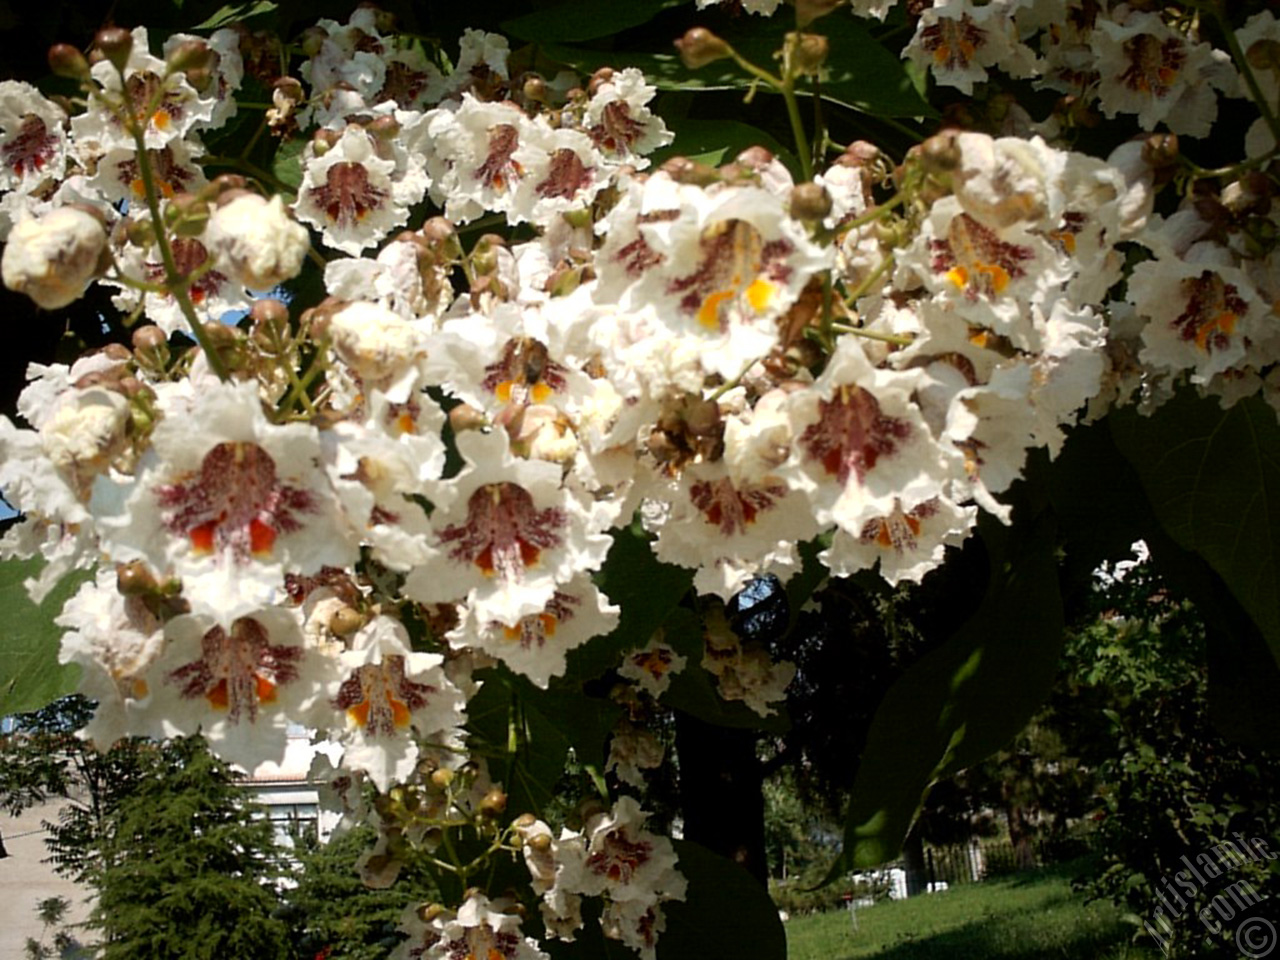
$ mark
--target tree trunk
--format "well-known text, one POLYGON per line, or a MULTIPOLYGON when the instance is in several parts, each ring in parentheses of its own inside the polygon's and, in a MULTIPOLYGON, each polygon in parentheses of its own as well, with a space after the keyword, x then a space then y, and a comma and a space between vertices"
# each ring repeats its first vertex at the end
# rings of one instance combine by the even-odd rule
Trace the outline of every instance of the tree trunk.
POLYGON ((684 817, 684 837, 737 862, 750 872, 762 886, 767 886, 767 864, 764 829, 764 804, 760 763, 756 752, 758 735, 752 730, 727 728, 708 724, 690 715, 676 711, 676 744, 679 767, 681 805, 684 817))

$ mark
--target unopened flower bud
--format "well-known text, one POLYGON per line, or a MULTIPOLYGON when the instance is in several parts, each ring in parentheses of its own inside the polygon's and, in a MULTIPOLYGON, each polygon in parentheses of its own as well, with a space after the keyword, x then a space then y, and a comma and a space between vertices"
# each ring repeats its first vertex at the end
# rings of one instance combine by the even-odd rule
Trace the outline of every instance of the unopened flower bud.
POLYGON ((486 234, 478 240, 471 253, 471 264, 474 271, 480 275, 490 275, 497 271, 499 263, 498 250, 506 244, 501 236, 494 234, 486 234))
POLYGON ((527 830, 535 825, 538 821, 534 814, 526 812, 522 814, 513 821, 512 825, 518 831, 527 830))
POLYGON ((537 833, 528 838, 527 845, 537 853, 544 853, 551 849, 553 841, 552 837, 548 834, 542 833, 537 833))
POLYGON ((417 915, 420 921, 424 924, 429 924, 446 912, 446 908, 438 903, 427 903, 420 905, 417 909, 417 915))
POLYGON ((328 32, 318 25, 313 25, 305 30, 302 34, 300 42, 301 49, 305 57, 314 58, 320 51, 328 37, 328 32))
POLYGON ((792 72, 797 75, 816 75, 825 63, 829 53, 829 40, 820 34, 800 33, 787 34, 787 48, 792 72))
POLYGON ((296 276, 300 271, 310 246, 308 231, 290 217, 279 194, 268 200, 256 194, 246 193, 217 208, 209 218, 204 243, 231 275, 251 290, 267 290, 296 276))
POLYGON ((454 778, 454 772, 447 768, 440 768, 432 772, 430 779, 433 785, 442 790, 447 788, 452 782, 454 778))
POLYGON ((731 56, 731 48, 724 40, 702 27, 694 27, 689 30, 679 39, 674 42, 682 61, 688 69, 695 70, 714 62, 731 56))
POLYGON ((189 193, 180 193, 172 198, 165 210, 165 219, 174 232, 181 236, 194 237, 202 234, 210 215, 209 205, 204 199, 189 193))
POLYGON ((194 70, 207 70, 212 64, 214 55, 207 42, 199 38, 190 38, 179 43, 169 52, 166 63, 170 71, 176 73, 180 72, 184 73, 194 70))
MULTIPOLYGON (((216 177, 205 187, 201 190, 199 195, 210 202, 223 202, 223 196, 234 191, 242 191, 247 189, 248 182, 241 174, 225 173, 216 177)), ((226 202, 233 198, 228 197, 226 202)))
POLYGON ((448 416, 450 425, 456 435, 467 431, 482 429, 489 425, 487 416, 480 410, 465 403, 461 403, 450 409, 448 416))
POLYGON ((394 116, 384 114, 377 117, 365 125, 365 130, 374 137, 380 140, 390 140, 395 138, 401 130, 401 125, 394 116))
POLYGON ((133 37, 131 32, 120 27, 104 27, 95 35, 94 46, 110 62, 119 70, 124 71, 133 47, 133 37))
POLYGON ((544 78, 537 75, 530 75, 524 81, 522 88, 523 95, 526 100, 536 103, 546 103, 548 99, 548 88, 544 78))
POLYGON ((117 589, 120 594, 126 596, 136 596, 154 592, 157 588, 157 583, 153 575, 142 561, 133 561, 129 563, 118 565, 116 569, 117 577, 117 589))
POLYGON ((588 84, 587 93, 593 97, 603 85, 612 82, 614 77, 615 72, 612 67, 605 66, 598 69, 594 72, 588 84))
POLYGON ((718 170, 705 164, 680 156, 669 158, 660 169, 668 175, 673 181, 694 186, 707 186, 720 181, 721 176, 718 170))
POLYGON ((496 818, 505 811, 508 800, 507 794, 500 789, 494 788, 485 795, 480 804, 480 815, 490 818, 496 818))
POLYGON ((796 185, 791 192, 789 212, 794 219, 805 221, 820 221, 832 211, 832 199, 825 187, 813 182, 807 182, 796 185))
POLYGON ((260 345, 271 346, 281 342, 289 335, 289 311, 285 303, 275 298, 262 298, 254 301, 250 314, 253 324, 253 336, 260 345))
POLYGON ((686 426, 690 434, 696 437, 709 436, 719 432, 722 428, 721 412, 718 404, 715 400, 707 399, 693 401, 684 416, 686 426))
POLYGON ((107 243, 107 234, 100 217, 80 207, 66 206, 56 208, 43 216, 21 219, 11 231, 0 262, 0 273, 7 288, 27 295, 42 308, 51 310, 66 306, 78 299, 98 272, 107 243))
POLYGON ((142 249, 148 249, 156 242, 156 235, 154 225, 150 219, 141 219, 139 220, 130 220, 125 227, 125 236, 129 244, 142 249))
POLYGON ((1142 160, 1156 170, 1172 166, 1178 163, 1180 153, 1178 137, 1172 133, 1156 133, 1147 137, 1143 144, 1142 155, 1142 160))
POLYGON ((355 634, 364 624, 364 617, 356 610, 349 606, 342 606, 330 618, 328 625, 331 632, 336 636, 345 638, 355 634))
POLYGON ((799 27, 804 28, 814 21, 830 13, 842 4, 845 0, 795 0, 796 22, 799 27))
POLYGON ((1265 38, 1257 41, 1250 45, 1245 55, 1247 61, 1252 68, 1259 70, 1274 70, 1280 68, 1280 42, 1273 39, 1265 38))
POLYGON ((167 334, 159 327, 154 325, 148 325, 137 328, 133 333, 132 343, 138 364, 147 369, 162 370, 167 366, 170 356, 167 334))
POLYGON ((82 80, 87 79, 90 73, 90 66, 84 55, 76 48, 68 44, 56 44, 48 50, 48 62, 51 70, 55 75, 76 80, 82 80))

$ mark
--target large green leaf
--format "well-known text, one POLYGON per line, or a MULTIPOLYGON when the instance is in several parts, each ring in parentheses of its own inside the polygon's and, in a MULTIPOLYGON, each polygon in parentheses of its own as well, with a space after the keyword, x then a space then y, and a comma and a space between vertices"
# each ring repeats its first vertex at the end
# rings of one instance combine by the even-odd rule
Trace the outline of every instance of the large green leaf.
POLYGON ((645 644, 692 585, 694 571, 659 562, 653 554, 647 537, 637 525, 612 531, 614 542, 596 582, 613 604, 621 607, 621 619, 617 628, 607 636, 598 638, 569 653, 566 682, 579 684, 594 679, 617 665, 622 653, 645 644))
POLYGON ((79 666, 58 664, 59 645, 63 630, 52 622, 66 601, 88 574, 79 574, 67 577, 38 605, 31 603, 23 583, 38 573, 43 563, 38 559, 0 561, 0 608, 4 613, 5 624, 0 630, 0 716, 35 710, 76 690, 80 674, 79 666))
POLYGON ((1042 703, 1055 675, 1063 644, 1063 615, 1058 589, 1052 513, 1044 512, 1037 517, 1015 516, 1014 526, 1007 529, 984 515, 980 528, 990 555, 991 579, 979 610, 947 642, 910 668, 888 691, 873 720, 852 791, 844 849, 830 876, 855 868, 875 866, 896 857, 926 790, 936 779, 980 761, 1013 738, 1042 703))
POLYGON ((654 153, 651 159, 655 167, 676 155, 713 166, 730 161, 745 149, 758 145, 765 147, 785 160, 791 153, 771 135, 755 126, 731 119, 711 119, 686 117, 672 120, 668 125, 675 135, 674 141, 668 146, 654 153))
POLYGON ((468 727, 473 733, 473 747, 490 759, 490 770, 494 779, 501 781, 508 796, 508 808, 517 813, 530 812, 540 817, 564 768, 570 742, 521 690, 519 680, 504 669, 496 669, 485 673, 481 690, 468 702, 468 727))
POLYGON ((273 11, 277 8, 277 4, 268 0, 251 0, 243 3, 225 5, 204 21, 197 25, 192 29, 201 30, 212 30, 247 20, 254 17, 273 11))
POLYGON ((532 42, 575 42, 611 36, 623 30, 644 24, 666 9, 683 4, 688 0, 631 0, 625 3, 603 3, 598 0, 567 0, 559 4, 505 21, 501 24, 503 32, 520 39, 532 42))
POLYGON ((786 935, 775 906, 765 889, 742 866, 693 842, 675 841, 679 868, 688 880, 687 898, 684 902, 673 901, 664 905, 667 928, 658 939, 657 960, 710 960, 714 958, 750 958, 754 960, 785 960, 787 953, 786 935))
MULTIPOLYGON (((902 60, 873 37, 862 22, 852 17, 829 17, 818 23, 829 36, 831 52, 817 91, 825 99, 878 117, 934 117, 938 115, 919 94, 918 86, 902 60)), ((720 60, 694 71, 687 69, 675 51, 660 53, 602 50, 571 46, 564 35, 550 38, 541 47, 542 54, 588 75, 601 67, 638 67, 659 90, 680 91, 752 89, 768 95, 773 89, 759 84, 731 60, 720 60)), ((782 46, 781 26, 734 41, 735 48, 749 60, 772 72, 777 67, 772 54, 782 46)), ((802 83, 798 92, 807 93, 809 89, 802 83)))
POLYGON ((1216 401, 1202 399, 1185 389, 1148 418, 1130 408, 1113 413, 1110 418, 1117 445, 1136 470, 1160 523, 1178 545, 1199 554, 1211 565, 1260 629, 1274 657, 1280 661, 1280 455, 1280 430, 1275 411, 1260 398, 1245 399, 1224 412, 1216 401))

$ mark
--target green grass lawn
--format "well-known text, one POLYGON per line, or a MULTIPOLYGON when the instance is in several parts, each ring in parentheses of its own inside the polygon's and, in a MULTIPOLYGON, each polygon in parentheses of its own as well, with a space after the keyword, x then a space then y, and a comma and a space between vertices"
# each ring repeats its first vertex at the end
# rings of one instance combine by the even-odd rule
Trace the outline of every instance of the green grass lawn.
POLYGON ((1069 869, 1057 868, 955 887, 950 890, 903 901, 888 901, 857 911, 858 928, 854 930, 848 910, 793 918, 786 923, 789 960, 852 960, 873 957, 888 960, 1158 960, 1160 954, 1152 942, 1131 946, 1132 927, 1122 922, 1118 910, 1104 903, 1085 904, 1082 896, 1071 889, 1069 869))

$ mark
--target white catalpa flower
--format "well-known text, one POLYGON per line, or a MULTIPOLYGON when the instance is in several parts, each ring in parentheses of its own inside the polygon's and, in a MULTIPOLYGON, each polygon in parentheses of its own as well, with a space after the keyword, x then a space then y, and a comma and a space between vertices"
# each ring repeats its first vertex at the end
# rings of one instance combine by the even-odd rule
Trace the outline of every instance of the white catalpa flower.
POLYGON ((786 312, 815 273, 832 265, 833 253, 812 243, 799 223, 787 216, 783 199, 761 186, 731 186, 709 191, 675 182, 659 172, 610 214, 607 239, 599 257, 600 282, 595 295, 599 302, 615 301, 625 310, 652 309, 668 331, 662 338, 665 353, 678 349, 673 339, 692 342, 704 369, 728 380, 737 378, 748 364, 765 357, 777 343, 777 319, 786 312))
POLYGON ((324 709, 323 698, 335 672, 331 657, 305 644, 300 626, 293 612, 279 608, 266 608, 235 619, 227 629, 207 617, 186 615, 170 620, 164 631, 169 643, 163 655, 152 664, 147 681, 153 695, 145 709, 133 715, 148 714, 152 723, 138 733, 168 736, 202 733, 219 756, 250 771, 265 762, 282 762, 291 724, 313 727, 324 709))
POLYGON ((1149 366, 1177 371, 1190 370, 1192 382, 1205 384, 1212 376, 1244 364, 1249 340, 1261 336, 1271 315, 1246 274, 1238 268, 1219 264, 1220 257, 1199 255, 1213 248, 1198 243, 1183 259, 1162 258, 1137 264, 1128 284, 1128 298, 1139 316, 1149 320, 1142 332, 1141 360, 1149 366))
POLYGON ((1216 89, 1230 92, 1237 81, 1227 53, 1195 41, 1166 25, 1159 13, 1130 10, 1121 22, 1101 16, 1091 36, 1100 78, 1098 88, 1099 106, 1109 119, 1120 113, 1136 113, 1143 129, 1152 130, 1162 123, 1174 132, 1197 137, 1207 136, 1217 115, 1216 89))
POLYGON ((447 265, 425 255, 421 244, 407 239, 395 239, 385 245, 375 259, 359 258, 341 258, 328 262, 325 267, 325 286, 330 295, 340 300, 351 301, 361 300, 378 302, 407 320, 434 318, 442 315, 454 299, 447 265))
POLYGON ((542 611, 524 616, 512 626, 496 621, 482 622, 470 608, 457 627, 446 636, 454 649, 473 647, 499 659, 513 672, 522 674, 537 686, 546 689, 552 677, 565 674, 566 653, 596 637, 610 634, 618 623, 620 612, 594 585, 587 574, 580 574, 568 583, 557 587, 542 611))
POLYGON ((377 616, 353 637, 351 649, 338 654, 340 677, 331 691, 329 704, 339 714, 323 726, 344 745, 342 764, 345 768, 364 771, 382 792, 388 791, 392 783, 405 781, 417 766, 419 755, 418 739, 453 731, 465 722, 463 693, 445 676, 441 655, 412 652, 404 626, 390 617, 377 616))
POLYGON ((618 669, 618 675, 634 681, 651 696, 657 699, 668 689, 674 676, 684 669, 688 659, 675 651, 665 640, 660 630, 644 647, 626 653, 618 669))
POLYGON ((202 239, 221 269, 245 288, 256 291, 266 291, 298 275, 310 246, 307 230, 289 217, 278 194, 268 200, 256 194, 244 193, 217 207, 211 214, 202 239))
POLYGON ((427 114, 427 135, 434 148, 428 162, 431 199, 443 206, 447 217, 456 224, 475 219, 487 211, 507 212, 517 208, 517 194, 522 199, 533 196, 533 184, 521 189, 536 166, 547 164, 547 153, 534 142, 546 134, 514 104, 483 102, 466 93, 456 110, 441 108, 427 114))
POLYGON ((167 59, 182 43, 193 41, 205 43, 211 55, 209 78, 199 91, 201 96, 215 102, 208 120, 199 125, 205 128, 214 129, 219 128, 236 115, 238 107, 234 94, 240 89, 244 74, 244 64, 239 49, 239 34, 233 29, 226 28, 217 30, 206 38, 180 33, 171 35, 166 41, 163 50, 167 59))
POLYGON ((599 150, 612 161, 629 162, 639 170, 649 165, 646 155, 670 143, 675 138, 660 118, 647 107, 657 89, 646 82, 643 73, 634 67, 615 72, 597 88, 586 108, 583 125, 599 150))
POLYGON ((100 262, 107 245, 107 233, 100 218, 77 207, 59 207, 44 215, 20 220, 9 234, 0 263, 0 270, 6 288, 28 295, 39 307, 50 310, 67 306, 80 298, 87 286, 99 272, 100 262))
POLYGON ((936 441, 912 396, 927 385, 927 376, 918 370, 896 372, 874 368, 856 338, 844 336, 814 388, 791 395, 794 442, 791 462, 778 471, 808 495, 819 524, 834 522, 850 533, 860 534, 867 522, 892 510, 897 502, 908 510, 939 495, 950 481, 960 476, 960 459, 956 453, 936 441))
POLYGON ((720 617, 708 617, 704 638, 703 668, 716 677, 718 693, 725 700, 742 702, 761 717, 768 717, 776 712, 775 704, 785 700, 785 691, 797 672, 795 665, 788 661, 773 661, 766 650, 758 646, 745 646, 721 614, 720 617))
POLYGON ((980 7, 965 0, 941 0, 922 13, 913 37, 903 52, 904 57, 931 71, 937 83, 954 87, 966 95, 972 94, 974 84, 987 80, 987 68, 997 66, 1008 76, 1029 76, 1034 63, 1034 54, 1018 41, 1009 3, 998 1, 980 7))
POLYGON ((423 603, 455 601, 466 597, 481 622, 497 621, 513 626, 527 616, 542 613, 558 589, 582 572, 599 569, 612 541, 604 532, 612 519, 607 507, 591 503, 561 484, 561 466, 544 461, 513 459, 505 431, 490 434, 464 433, 456 439, 459 450, 472 465, 453 480, 457 499, 431 516, 436 535, 432 560, 410 572, 404 587, 405 594, 423 603))
POLYGON ((0 190, 15 190, 28 194, 48 181, 61 181, 66 169, 68 142, 65 130, 66 114, 60 107, 43 97, 36 88, 26 83, 6 80, 0 83, 0 190))
POLYGON ((105 550, 120 562, 142 558, 158 571, 179 576, 193 611, 214 617, 224 626, 282 598, 284 572, 310 574, 326 565, 345 566, 356 558, 354 539, 320 463, 321 445, 315 429, 301 424, 272 425, 264 416, 256 382, 225 384, 214 382, 202 387, 198 395, 161 398, 163 418, 152 433, 152 444, 133 477, 98 481, 91 504, 102 525, 105 550))
MULTIPOLYGON (((203 154, 203 148, 193 136, 184 140, 171 142, 158 149, 148 149, 147 154, 155 186, 161 198, 170 199, 181 192, 194 193, 207 185, 207 180, 194 158, 203 154)), ((88 185, 113 204, 125 201, 141 210, 145 208, 145 188, 141 175, 136 150, 130 146, 114 148, 108 151, 98 160, 96 173, 88 180, 88 185)))
POLYGON ((536 941, 523 935, 521 928, 522 921, 515 902, 505 898, 491 900, 479 892, 472 892, 456 912, 447 910, 437 914, 428 921, 422 921, 417 904, 406 910, 400 929, 410 938, 391 955, 395 960, 548 960, 548 956, 539 949, 536 941))
POLYGON ((103 87, 103 92, 90 98, 88 111, 71 119, 72 134, 79 143, 97 143, 103 151, 116 147, 132 149, 135 145, 132 133, 126 130, 117 114, 102 103, 102 97, 121 101, 135 123, 142 125, 144 144, 147 149, 158 149, 173 141, 185 138, 197 125, 208 126, 217 102, 214 97, 202 98, 191 86, 182 72, 170 72, 165 61, 150 54, 146 27, 136 27, 132 32, 132 46, 124 71, 123 87, 115 67, 105 59, 91 67, 92 77, 103 87))
POLYGON ((392 176, 396 168, 394 160, 378 157, 371 136, 354 123, 346 128, 337 144, 317 157, 314 142, 306 147, 303 158, 303 176, 295 209, 297 217, 320 230, 326 245, 353 256, 382 239, 393 229, 407 222, 409 207, 396 202, 392 176))
POLYGON ((445 447, 440 435, 445 415, 423 394, 417 393, 400 402, 393 402, 385 394, 374 388, 367 403, 369 416, 365 421, 341 421, 325 435, 330 450, 326 460, 335 489, 362 542, 371 546, 374 557, 393 570, 404 571, 428 561, 431 526, 416 498, 427 497, 437 508, 452 500, 450 487, 438 481, 445 461, 445 447))
POLYGON ((957 546, 966 539, 976 523, 977 507, 962 507, 942 496, 920 503, 907 512, 897 507, 885 515, 868 520, 857 535, 838 529, 829 548, 819 555, 822 562, 834 576, 847 576, 879 566, 879 573, 891 586, 903 581, 919 583, 925 574, 943 563, 946 546, 957 546))
POLYGON ((140 597, 122 595, 117 588, 117 572, 110 568, 99 568, 94 579, 84 583, 66 603, 55 622, 66 630, 61 641, 59 663, 76 663, 82 668, 78 692, 98 702, 93 718, 81 735, 104 751, 130 732, 132 708, 147 701, 151 693, 145 674, 164 649, 165 642, 161 623, 140 597))
MULTIPOLYGON (((212 260, 210 251, 205 242, 207 233, 199 237, 177 236, 170 239, 170 250, 175 268, 180 277, 192 278, 186 289, 188 299, 203 319, 215 321, 231 310, 248 311, 251 303, 244 286, 222 269, 222 264, 212 260)), ((145 315, 167 333, 189 330, 189 322, 178 300, 167 291, 144 290, 108 277, 101 281, 106 285, 120 287, 120 292, 113 297, 113 304, 122 311, 133 311, 141 302, 145 315)), ((144 247, 126 243, 116 251, 116 264, 121 274, 136 281, 163 288, 166 283, 167 272, 159 246, 144 247)), ((143 207, 135 207, 129 217, 136 222, 149 218, 143 207)))

